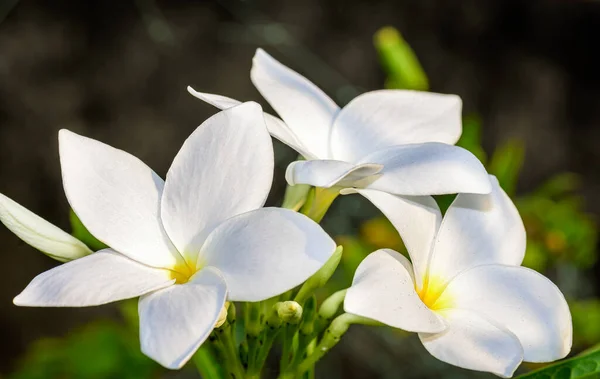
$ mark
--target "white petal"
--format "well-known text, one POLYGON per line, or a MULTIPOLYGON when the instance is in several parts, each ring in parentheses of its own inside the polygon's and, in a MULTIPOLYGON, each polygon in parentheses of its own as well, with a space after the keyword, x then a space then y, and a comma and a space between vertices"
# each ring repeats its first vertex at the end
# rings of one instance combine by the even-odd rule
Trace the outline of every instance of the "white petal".
POLYGON ((434 239, 442 220, 441 212, 435 200, 431 196, 413 197, 402 197, 375 190, 363 189, 356 190, 373 203, 390 221, 398 231, 407 249, 414 267, 417 288, 421 288, 427 269, 434 239))
POLYGON ((336 248, 336 244, 323 230, 320 226, 305 216, 290 210, 275 208, 265 208, 234 217, 219 225, 209 236, 200 254, 198 261, 199 267, 210 266, 218 268, 227 280, 230 301, 260 301, 282 293, 304 282, 325 264, 336 248))
POLYGON ((563 358, 569 353, 572 342, 572 326, 569 308, 560 290, 549 280, 535 271, 522 267, 495 265, 485 265, 476 267, 462 273, 449 283, 443 295, 449 299, 453 299, 454 307, 471 310, 507 328, 518 337, 524 349, 524 360, 531 362, 548 362, 563 358))
POLYGON ((105 249, 82 258, 61 265, 39 275, 13 300, 15 304, 21 306, 60 307, 79 307, 99 305, 135 297, 172 285, 174 282, 168 270, 152 268, 136 262, 110 249, 105 249))
POLYGON ((63 184, 67 198, 73 210, 92 234, 107 245, 125 255, 142 263, 157 267, 171 267, 183 260, 170 241, 163 228, 159 217, 160 201, 164 184, 163 180, 139 159, 123 151, 63 129, 59 133, 59 145, 63 184))
POLYGON ((362 94, 354 99, 340 111, 333 124, 331 140, 333 157, 340 160, 355 161, 368 154, 392 146, 414 143, 435 142, 454 144, 458 141, 462 131, 461 109, 463 104, 458 96, 417 91, 401 90, 380 90, 362 94))
POLYGON ((487 172, 479 160, 470 152, 460 147, 438 143, 426 143, 422 144, 413 144, 391 147, 376 152, 361 159, 358 163, 381 163, 384 167, 379 174, 379 178, 367 187, 399 195, 410 195, 414 196, 459 193, 490 193, 491 187, 487 172))
POLYGON ((381 249, 370 254, 359 265, 355 273, 352 285, 347 291, 344 302, 344 311, 369 318, 394 327, 413 332, 439 332, 445 329, 445 324, 442 319, 429 309, 421 300, 415 290, 415 285, 413 281, 411 264, 404 256, 390 249, 381 249))
MULTIPOLYGON (((299 142, 297 138, 287 125, 280 119, 268 113, 264 113, 265 123, 270 134, 277 139, 285 144, 286 144, 301 154, 307 159, 315 159, 316 157, 311 153, 299 142)), ((222 110, 224 110, 240 104, 240 101, 223 96, 214 94, 203 93, 196 91, 191 87, 188 86, 188 92, 195 97, 208 103, 222 110)))
POLYGON ((195 97, 222 110, 223 110, 242 104, 242 102, 225 96, 214 94, 205 93, 199 92, 195 90, 190 86, 188 86, 187 89, 190 94, 195 97))
POLYGON ((141 297, 139 303, 140 331, 140 339, 142 352, 162 365, 171 369, 179 369, 187 362, 213 330, 225 301, 227 290, 225 281, 218 271, 212 268, 205 268, 199 272, 187 283, 170 287, 141 297))
POLYGON ((523 260, 526 244, 526 234, 524 226, 516 207, 508 196, 499 185, 495 177, 490 176, 493 189, 490 195, 459 194, 446 213, 436 240, 430 267, 430 274, 441 280, 449 280, 462 271, 475 266, 494 263, 519 266, 523 260))
POLYGON ((263 96, 281 117, 297 137, 300 142, 316 157, 323 159, 329 158, 329 137, 332 123, 339 109, 335 102, 316 86, 305 78, 277 61, 261 49, 257 49, 253 62, 251 73, 252 82, 263 96))
POLYGON ((334 186, 349 187, 359 184, 358 182, 378 173, 382 169, 381 165, 367 163, 359 165, 354 165, 346 162, 331 160, 310 160, 308 161, 296 161, 291 163, 286 170, 286 179, 289 185, 306 184, 317 187, 329 188, 334 186))
POLYGON ((264 123, 261 107, 257 103, 249 102, 218 113, 200 125, 184 143, 168 172, 161 205, 161 216, 165 230, 177 248, 188 260, 191 265, 195 264, 197 255, 204 241, 213 228, 229 217, 262 207, 271 187, 274 163, 272 143, 264 123))
POLYGON ((447 363, 466 369, 489 372, 505 378, 511 377, 523 359, 523 349, 517 337, 508 330, 489 321, 473 312, 462 310, 447 310, 443 312, 449 327, 445 331, 435 334, 418 334, 425 348, 436 358, 447 363))
POLYGON ((83 243, 71 235, 45 220, 9 198, 0 193, 0 221, 12 232, 25 242, 56 260, 64 262, 83 257, 93 252, 83 243))

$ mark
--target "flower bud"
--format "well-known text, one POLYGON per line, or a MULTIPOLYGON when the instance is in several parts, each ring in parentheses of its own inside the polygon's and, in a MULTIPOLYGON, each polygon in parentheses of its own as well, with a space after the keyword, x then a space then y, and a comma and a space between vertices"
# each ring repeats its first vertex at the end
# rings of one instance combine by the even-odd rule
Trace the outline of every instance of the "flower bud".
POLYGON ((218 328, 222 326, 228 318, 228 312, 229 302, 225 302, 224 306, 222 307, 218 318, 214 328, 218 328))
POLYGON ((340 262, 342 256, 343 248, 342 246, 338 246, 332 255, 324 265, 312 276, 303 284, 295 298, 296 302, 303 304, 309 296, 311 296, 315 290, 325 285, 337 268, 340 262))
POLYGON ((279 318, 283 321, 291 324, 295 324, 299 323, 302 318, 303 310, 301 305, 294 301, 287 301, 279 303, 277 311, 279 318))
POLYGON ((52 258, 61 262, 66 262, 86 256, 93 253, 83 242, 67 233, 4 195, 0 193, 0 223, 4 224, 9 230, 26 243, 42 252, 52 258))

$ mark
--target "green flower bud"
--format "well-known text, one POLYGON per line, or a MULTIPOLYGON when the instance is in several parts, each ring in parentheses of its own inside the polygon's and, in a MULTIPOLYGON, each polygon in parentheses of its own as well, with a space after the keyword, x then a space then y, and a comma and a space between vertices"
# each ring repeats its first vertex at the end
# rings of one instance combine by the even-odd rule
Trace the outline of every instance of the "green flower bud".
POLYGON ((312 276, 304 283, 296 296, 294 300, 300 304, 303 304, 309 296, 313 294, 315 290, 325 285, 337 268, 340 262, 342 256, 343 248, 342 246, 338 246, 327 262, 312 276))
POLYGON ((302 318, 303 310, 302 306, 298 303, 294 301, 287 301, 278 303, 277 313, 280 319, 284 322, 286 322, 291 324, 295 324, 299 323, 302 318))

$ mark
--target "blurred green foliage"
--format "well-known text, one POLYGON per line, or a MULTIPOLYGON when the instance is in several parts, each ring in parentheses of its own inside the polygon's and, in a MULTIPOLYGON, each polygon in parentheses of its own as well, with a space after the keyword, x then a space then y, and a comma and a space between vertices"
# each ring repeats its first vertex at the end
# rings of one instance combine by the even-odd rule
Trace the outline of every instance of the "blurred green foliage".
POLYGON ((150 378, 157 377, 162 370, 157 364, 142 354, 140 350, 137 333, 133 333, 128 326, 108 321, 101 321, 93 323, 71 333, 63 338, 48 338, 39 340, 32 345, 14 373, 7 378, 12 379, 101 379, 112 378, 129 379, 150 378))
POLYGON ((599 343, 600 339, 600 300, 595 299, 570 302, 570 307, 572 315, 573 327, 577 332, 576 336, 578 344, 581 346, 592 346, 599 343))
POLYGON ((429 84, 427 77, 410 45, 405 41, 399 31, 392 27, 384 27, 377 32, 374 37, 374 42, 375 46, 378 51, 382 65, 388 75, 386 82, 386 88, 412 89, 415 90, 428 90, 429 84))
POLYGON ((157 378, 165 371, 161 366, 143 354, 140 349, 138 332, 139 322, 137 308, 137 299, 131 299, 117 303, 121 316, 121 321, 105 320, 98 320, 78 329, 61 338, 44 338, 37 341, 29 347, 28 351, 18 364, 16 369, 7 379, 98 379, 115 378, 124 379, 157 378))

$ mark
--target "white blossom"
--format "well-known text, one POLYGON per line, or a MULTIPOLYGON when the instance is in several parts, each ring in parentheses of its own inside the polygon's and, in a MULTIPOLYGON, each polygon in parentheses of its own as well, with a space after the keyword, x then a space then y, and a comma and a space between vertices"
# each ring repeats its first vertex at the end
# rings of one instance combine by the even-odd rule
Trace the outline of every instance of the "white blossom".
POLYGON ((14 300, 15 304, 25 306, 92 306, 139 296, 140 335, 142 351, 166 367, 175 369, 183 366, 212 331, 226 301, 257 301, 266 299, 291 289, 306 280, 324 264, 335 250, 335 243, 318 225, 305 216, 289 210, 274 208, 262 208, 271 186, 273 169, 273 149, 264 122, 261 108, 255 103, 245 103, 217 114, 206 121, 188 138, 175 158, 164 181, 140 160, 125 152, 65 130, 59 132, 59 146, 64 188, 70 205, 91 233, 110 248, 67 263, 39 275, 14 300))
POLYGON ((435 357, 448 363, 468 369, 491 372, 502 377, 510 377, 521 362, 546 362, 563 358, 569 353, 572 342, 572 324, 568 305, 559 289, 549 280, 537 272, 521 266, 525 251, 526 237, 524 226, 514 205, 492 176, 493 190, 490 195, 459 194, 443 218, 434 200, 429 197, 405 198, 367 189, 359 191, 373 202, 390 220, 401 234, 412 262, 397 252, 387 249, 379 250, 371 254, 359 265, 345 299, 344 307, 347 312, 370 318, 391 326, 418 333, 425 348, 435 357))
MULTIPOLYGON (((269 133, 304 156, 308 160, 294 162, 287 168, 286 179, 290 185, 309 184, 316 187, 357 188, 368 188, 399 195, 428 195, 454 193, 489 193, 491 189, 487 174, 481 163, 467 150, 454 146, 462 132, 461 110, 462 102, 458 96, 407 90, 381 90, 364 93, 342 108, 309 80, 278 62, 259 48, 254 56, 250 79, 283 120, 267 114, 265 118, 269 133)), ((188 91, 196 97, 221 109, 225 109, 240 103, 224 96, 197 92, 188 86, 188 91)))

